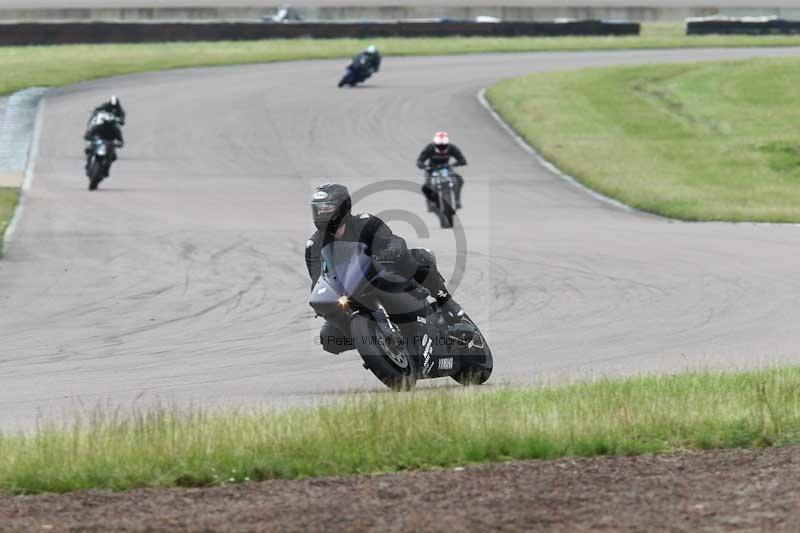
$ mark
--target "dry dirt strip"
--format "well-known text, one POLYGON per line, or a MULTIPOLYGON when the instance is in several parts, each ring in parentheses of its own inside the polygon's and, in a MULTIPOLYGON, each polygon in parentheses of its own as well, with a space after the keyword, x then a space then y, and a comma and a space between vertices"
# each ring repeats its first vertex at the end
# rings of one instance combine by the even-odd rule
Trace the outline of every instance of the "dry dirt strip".
POLYGON ((364 531, 483 531, 487 530, 570 531, 600 530, 611 531, 796 531, 800 520, 800 448, 713 452, 659 456, 619 457, 520 462, 410 473, 267 482, 198 489, 139 490, 121 493, 97 492, 0 498, 0 530, 5 531, 364 531))

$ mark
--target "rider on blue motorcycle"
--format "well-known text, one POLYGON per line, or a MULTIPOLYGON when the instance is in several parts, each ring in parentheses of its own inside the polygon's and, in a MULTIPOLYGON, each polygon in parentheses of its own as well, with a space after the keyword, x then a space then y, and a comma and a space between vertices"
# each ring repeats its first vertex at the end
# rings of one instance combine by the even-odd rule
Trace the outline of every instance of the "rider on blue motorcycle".
MULTIPOLYGON (((434 256, 428 249, 408 249, 405 240, 392 233, 391 229, 379 218, 366 213, 357 215, 351 214, 352 202, 347 188, 343 185, 327 183, 317 188, 313 194, 311 204, 313 220, 317 230, 306 243, 305 258, 312 289, 320 276, 322 267, 321 252, 324 246, 334 241, 358 242, 367 245, 366 254, 381 261, 390 261, 396 265, 397 271, 408 272, 415 281, 430 292, 450 320, 457 323, 464 312, 447 291, 444 280, 437 268, 434 256)), ((323 349, 335 354, 354 348, 352 342, 347 342, 349 334, 327 320, 320 333, 323 349)))

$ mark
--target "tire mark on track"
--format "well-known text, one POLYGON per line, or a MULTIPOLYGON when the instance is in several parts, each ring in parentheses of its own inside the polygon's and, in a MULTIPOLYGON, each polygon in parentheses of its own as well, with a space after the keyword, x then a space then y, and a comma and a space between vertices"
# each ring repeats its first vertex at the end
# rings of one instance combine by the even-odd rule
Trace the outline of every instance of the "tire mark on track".
POLYGON ((253 278, 247 286, 229 297, 215 303, 199 311, 185 315, 147 325, 142 327, 132 329, 106 338, 107 342, 117 342, 122 338, 155 330, 176 323, 201 317, 215 310, 239 301, 246 294, 258 283, 263 279, 260 275, 253 278))

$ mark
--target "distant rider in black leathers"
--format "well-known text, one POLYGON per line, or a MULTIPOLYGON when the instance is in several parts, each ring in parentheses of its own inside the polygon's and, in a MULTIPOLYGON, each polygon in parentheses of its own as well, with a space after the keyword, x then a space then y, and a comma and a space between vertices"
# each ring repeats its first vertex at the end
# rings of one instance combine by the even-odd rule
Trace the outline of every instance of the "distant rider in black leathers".
POLYGON ((381 60, 381 56, 376 46, 374 45, 370 45, 363 54, 366 58, 366 63, 369 70, 369 75, 375 74, 380 70, 381 60))
MULTIPOLYGON (((425 183, 421 190, 431 204, 438 204, 435 192, 430 188, 430 175, 431 171, 439 168, 450 166, 451 159, 456 159, 456 164, 451 166, 463 166, 467 165, 467 161, 458 147, 451 143, 447 132, 441 131, 436 133, 433 142, 425 147, 418 157, 417 164, 418 168, 427 170, 425 183)), ((461 192, 464 181, 461 176, 454 172, 453 173, 456 179, 456 208, 461 208, 461 192)))
POLYGON ((109 113, 113 115, 117 118, 120 125, 125 125, 125 112, 119 100, 116 96, 112 96, 109 101, 106 102, 95 108, 92 115, 94 116, 101 112, 109 113))
POLYGON ((357 79, 360 82, 364 81, 380 70, 381 61, 381 57, 377 47, 371 45, 364 51, 355 56, 352 61, 350 68, 356 73, 357 79))
POLYGON ((111 143, 114 149, 110 150, 110 160, 112 163, 117 159, 115 148, 123 148, 124 142, 121 130, 114 119, 108 114, 101 111, 97 116, 90 127, 85 133, 84 138, 88 142, 85 151, 87 158, 87 167, 88 165, 88 157, 91 153, 93 149, 91 142, 93 139, 98 138, 111 143))
MULTIPOLYGON (((464 311, 452 298, 445 285, 444 279, 437 269, 434 256, 429 250, 421 249, 408 250, 404 239, 393 234, 390 228, 379 218, 368 214, 351 215, 352 204, 348 189, 342 185, 328 183, 317 188, 311 202, 313 220, 317 230, 307 242, 305 257, 312 290, 322 272, 321 249, 332 241, 360 242, 367 246, 366 253, 373 258, 390 261, 403 266, 398 269, 412 273, 412 277, 420 285, 426 288, 453 322, 458 322, 464 311)), ((326 351, 336 354, 353 348, 353 342, 346 342, 350 335, 332 323, 326 321, 320 332, 323 347, 326 351)))

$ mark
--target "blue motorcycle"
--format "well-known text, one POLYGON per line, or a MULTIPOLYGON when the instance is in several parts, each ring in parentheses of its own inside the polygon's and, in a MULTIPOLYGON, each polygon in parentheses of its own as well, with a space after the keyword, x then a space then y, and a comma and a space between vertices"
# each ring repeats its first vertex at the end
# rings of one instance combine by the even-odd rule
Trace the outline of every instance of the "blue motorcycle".
POLYGON ((347 334, 347 345, 358 351, 366 368, 389 388, 406 390, 412 388, 417 380, 448 376, 464 385, 485 383, 493 371, 493 358, 486 340, 475 323, 465 313, 457 323, 447 318, 427 289, 393 272, 392 263, 375 260, 366 254, 366 244, 335 240, 322 249, 322 272, 312 291, 309 303, 316 312, 347 334))
POLYGON ((346 85, 354 88, 358 83, 362 83, 371 77, 372 73, 367 62, 367 58, 363 56, 359 56, 346 68, 345 73, 338 85, 340 88, 346 85))

